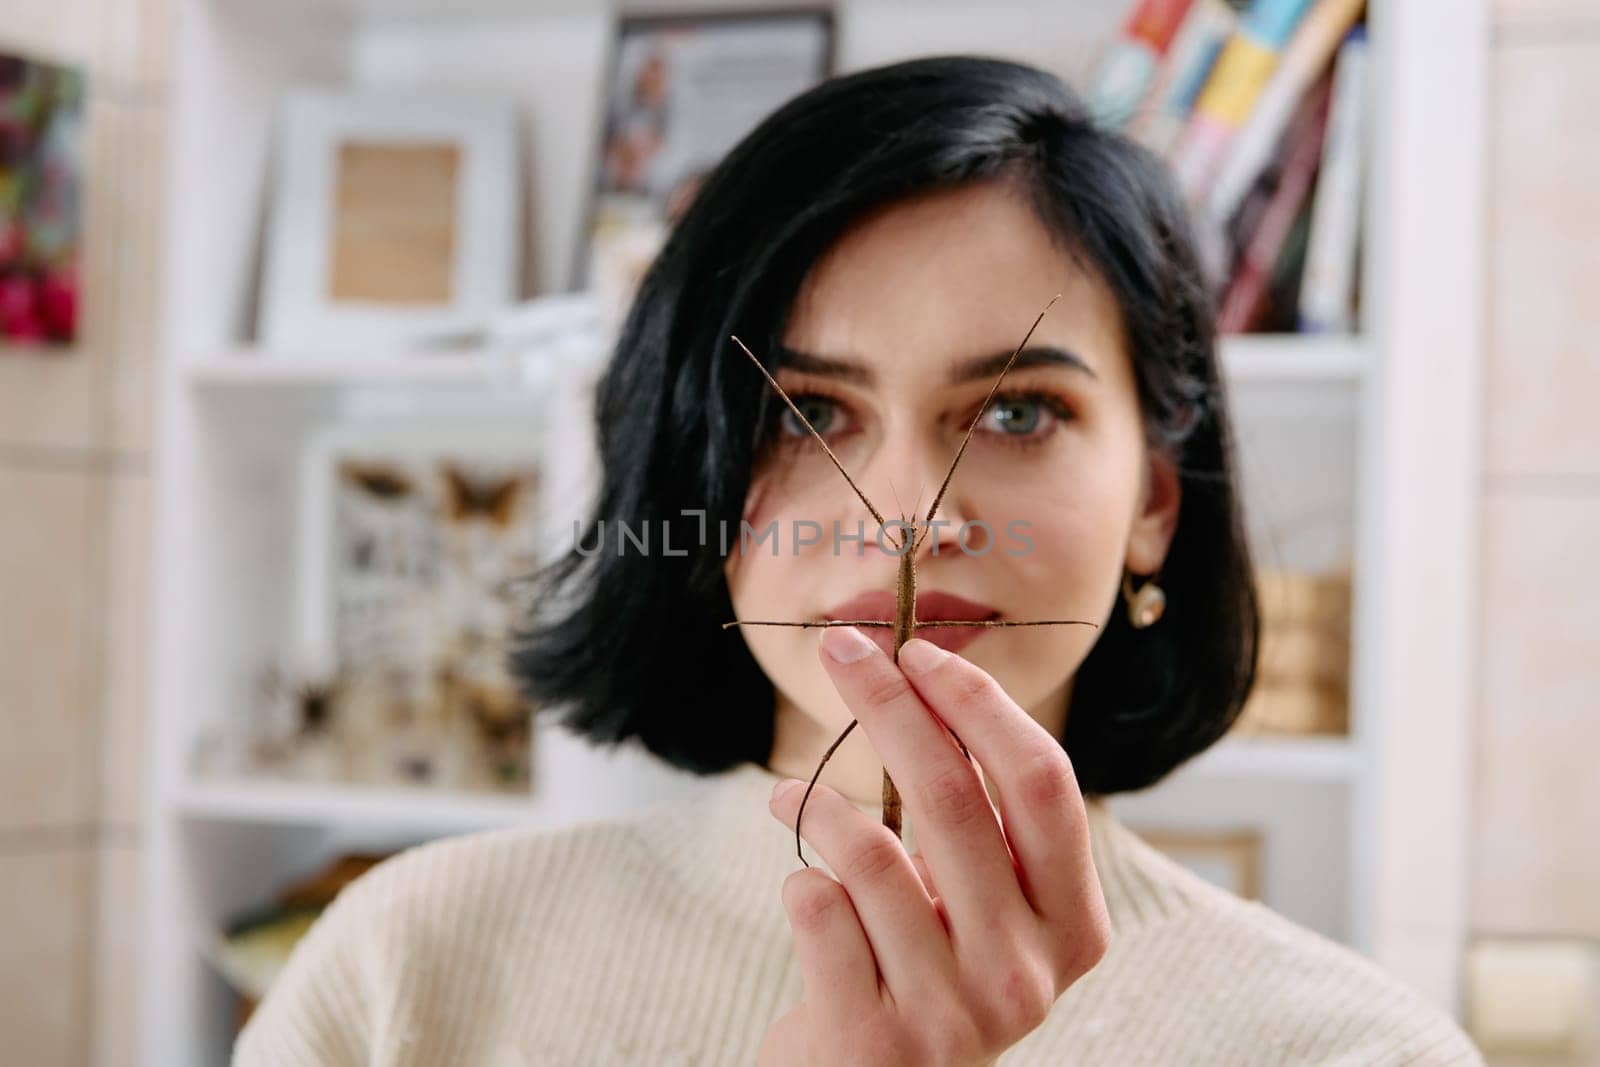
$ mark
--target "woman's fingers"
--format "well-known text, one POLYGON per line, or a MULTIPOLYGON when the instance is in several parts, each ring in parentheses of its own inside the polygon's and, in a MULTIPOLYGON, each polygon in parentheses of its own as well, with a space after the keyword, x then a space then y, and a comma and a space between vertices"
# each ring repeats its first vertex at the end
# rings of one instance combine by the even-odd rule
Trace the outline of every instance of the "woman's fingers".
POLYGON ((919 851, 910 852, 910 858, 924 887, 925 891, 932 900, 937 898, 938 892, 925 860, 919 851))
MULTIPOLYGON (((1018 884, 1009 851, 975 766, 965 758, 898 666, 854 627, 828 628, 822 639, 821 660, 841 695, 867 733, 900 792, 916 828, 917 839, 931 876, 939 887, 955 941, 965 936, 977 942, 1012 934, 1019 919, 1033 913, 1018 884)), ((973 743, 962 726, 950 723, 971 749, 973 743)))
POLYGON ((901 647, 900 667, 918 695, 960 736, 986 773, 995 793, 1006 839, 1017 861, 1018 877, 1035 912, 1055 929, 1070 932, 1076 925, 1103 921, 1104 905, 1091 854, 1086 810, 1071 763, 1057 740, 1016 704, 989 674, 966 660, 917 638, 901 647))
MULTIPOLYGON (((885 984, 897 1000, 907 1001, 951 978, 956 971, 946 931, 910 857, 893 833, 836 791, 820 783, 813 788, 801 824, 802 834, 837 876, 854 908, 885 984)), ((785 792, 775 792, 770 804, 773 814, 793 830, 807 783, 797 781, 785 792)))
POLYGON ((877 965, 851 900, 840 883, 816 868, 803 868, 786 876, 780 892, 794 941, 796 957, 804 986, 806 1003, 821 1017, 825 1026, 844 1026, 866 1006, 882 1003, 877 965))
POLYGON ((910 857, 913 863, 936 912, 939 922, 947 938, 950 934, 950 920, 947 910, 925 861, 920 852, 911 852, 910 857))

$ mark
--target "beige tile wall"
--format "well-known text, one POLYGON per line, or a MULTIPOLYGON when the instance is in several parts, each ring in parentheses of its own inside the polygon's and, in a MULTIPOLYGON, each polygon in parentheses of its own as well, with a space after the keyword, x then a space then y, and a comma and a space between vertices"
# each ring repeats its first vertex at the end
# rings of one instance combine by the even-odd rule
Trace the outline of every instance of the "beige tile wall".
POLYGON ((1600 0, 1492 0, 1492 9, 1499 27, 1503 29, 1519 30, 1526 27, 1536 30, 1557 30, 1568 33, 1575 28, 1600 26, 1600 0))
POLYGON ((0 349, 0 679, 0 948, 0 1027, 6 1064, 132 1064, 139 895, 139 766, 150 454, 153 414, 167 29, 165 0, 0 0, 0 50, 82 64, 89 77, 82 341, 67 354, 0 349))
POLYGON ((1600 937, 1600 718, 1600 574, 1595 554, 1600 545, 1600 198, 1600 126, 1600 3, 1595 0, 1498 0, 1489 117, 1489 308, 1480 664, 1473 856, 1473 924, 1479 933, 1569 933, 1600 937))

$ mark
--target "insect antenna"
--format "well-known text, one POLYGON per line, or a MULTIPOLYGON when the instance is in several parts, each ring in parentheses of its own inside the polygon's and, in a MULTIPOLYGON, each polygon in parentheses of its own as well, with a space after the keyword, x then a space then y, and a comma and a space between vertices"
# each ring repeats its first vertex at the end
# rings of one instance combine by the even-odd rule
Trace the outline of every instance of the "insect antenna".
MULTIPOLYGON (((1005 364, 968 428, 944 478, 929 510, 926 521, 930 523, 941 502, 978 422, 983 416, 1004 378, 1050 308, 1062 298, 1058 292, 1040 312, 1005 364)), ((920 537, 916 545, 920 547, 920 537)))

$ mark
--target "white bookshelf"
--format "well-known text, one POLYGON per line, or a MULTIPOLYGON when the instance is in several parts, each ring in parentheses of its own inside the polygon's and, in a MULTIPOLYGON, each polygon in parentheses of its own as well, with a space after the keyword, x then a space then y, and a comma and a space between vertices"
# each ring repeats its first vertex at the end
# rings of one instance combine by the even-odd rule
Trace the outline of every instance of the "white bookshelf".
MULTIPOLYGON (((320 825, 333 822, 377 827, 452 832, 504 826, 548 826, 562 823, 549 804, 522 796, 479 795, 433 789, 366 786, 255 779, 215 780, 187 779, 172 796, 173 807, 185 819, 198 822, 279 825, 320 825)), ((1197 758, 1187 773, 1203 778, 1348 784, 1360 771, 1360 758, 1351 744, 1340 738, 1294 738, 1263 740, 1226 739, 1197 758)))
POLYGON ((330 388, 376 385, 426 388, 436 386, 484 389, 520 384, 527 369, 522 361, 504 354, 479 351, 366 357, 359 361, 341 361, 336 353, 319 356, 278 356, 252 348, 240 348, 212 354, 205 354, 183 365, 180 374, 188 385, 197 389, 229 390, 267 387, 330 388))
MULTIPOLYGON (((299 354, 284 357, 248 345, 198 355, 181 366, 180 377, 191 387, 203 389, 252 388, 266 386, 329 388, 369 385, 497 387, 522 381, 530 371, 526 360, 505 353, 471 349, 446 353, 377 355, 353 361, 333 353, 322 356, 299 354)), ((1318 383, 1359 386, 1371 365, 1371 349, 1361 338, 1242 335, 1224 340, 1224 375, 1237 387, 1271 383, 1286 384, 1318 383)))
POLYGON ((443 832, 461 832, 484 828, 538 823, 543 810, 522 797, 476 796, 435 790, 277 781, 241 780, 216 782, 188 781, 175 794, 174 805, 185 819, 220 823, 282 825, 320 825, 327 822, 443 832))
MULTIPOLYGON (((255 670, 290 644, 297 449, 307 435, 339 419, 448 413, 516 419, 531 432, 566 437, 583 424, 580 381, 553 381, 546 366, 489 349, 442 355, 325 352, 287 357, 257 348, 252 323, 275 99, 297 84, 515 91, 524 107, 531 165, 533 291, 561 288, 579 229, 611 22, 606 8, 573 0, 290 0, 177 0, 157 524, 146 863, 148 912, 142 1062, 163 1067, 224 1063, 229 1037, 229 994, 199 947, 229 917, 268 900, 279 884, 349 847, 388 847, 495 826, 563 827, 699 787, 636 752, 600 753, 541 724, 534 739, 533 791, 513 796, 196 778, 190 767, 198 730, 217 716, 246 712, 255 670)), ((1153 790, 1115 802, 1131 823, 1206 829, 1260 828, 1267 836, 1263 891, 1269 904, 1363 950, 1452 1007, 1463 911, 1467 731, 1478 347, 1476 245, 1453 243, 1475 229, 1484 26, 1481 0, 1376 0, 1370 5, 1377 101, 1365 231, 1364 333, 1352 338, 1230 337, 1223 346, 1260 562, 1321 569, 1349 559, 1355 566, 1351 736, 1343 738, 1230 737, 1153 790)), ((977 51, 1016 57, 1077 79, 1126 5, 1121 0, 1065 5, 1043 0, 992 4, 855 0, 837 6, 839 70, 932 52, 977 51)), ((570 507, 585 484, 584 456, 561 454, 570 507)))

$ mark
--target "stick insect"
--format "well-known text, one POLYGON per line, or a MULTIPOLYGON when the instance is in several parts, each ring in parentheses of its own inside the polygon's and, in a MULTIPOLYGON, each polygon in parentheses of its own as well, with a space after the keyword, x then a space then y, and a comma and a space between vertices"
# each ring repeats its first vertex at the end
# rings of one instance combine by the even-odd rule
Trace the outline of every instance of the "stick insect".
MULTIPOLYGON (((1080 620, 963 620, 918 621, 915 614, 916 572, 915 559, 979 419, 983 417, 1006 375, 1051 306, 1061 298, 1059 293, 1041 311, 1007 361, 966 432, 924 520, 915 522, 915 505, 911 521, 900 512, 895 546, 899 560, 896 591, 896 612, 893 621, 875 620, 786 621, 738 620, 723 623, 724 629, 736 626, 782 626, 808 628, 839 626, 893 628, 894 659, 897 664, 900 650, 918 629, 953 626, 1009 627, 1024 626, 1079 625, 1095 627, 1096 623, 1080 620)), ((731 340, 745 353, 793 414, 799 419, 883 530, 890 525, 852 478, 824 440, 760 361, 736 335, 731 340)), ((796 819, 796 852, 808 868, 802 849, 800 828, 806 804, 821 773, 832 755, 858 724, 854 719, 826 750, 804 793, 796 819)), ((882 823, 901 838, 902 808, 900 795, 886 767, 882 779, 882 823)), ((972 758, 965 745, 952 729, 951 734, 967 759, 972 758)))

